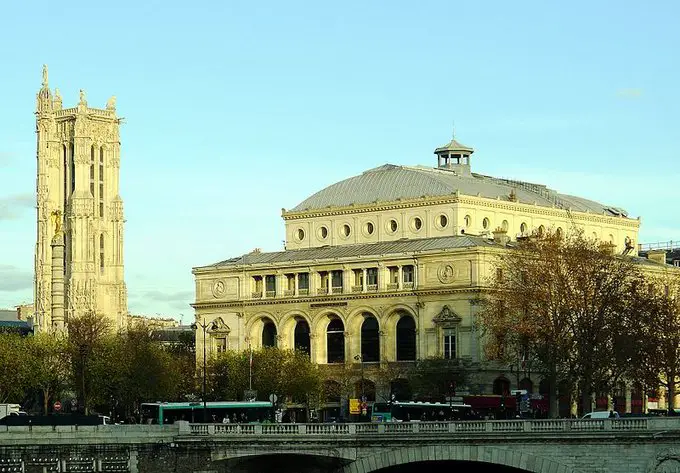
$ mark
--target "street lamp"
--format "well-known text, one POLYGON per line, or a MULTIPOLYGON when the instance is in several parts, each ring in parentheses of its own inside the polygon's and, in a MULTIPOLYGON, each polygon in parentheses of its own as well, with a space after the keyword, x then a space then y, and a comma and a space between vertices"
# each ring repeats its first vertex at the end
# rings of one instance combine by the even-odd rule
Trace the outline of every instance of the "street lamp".
POLYGON ((361 398, 362 404, 365 400, 364 385, 364 367, 362 359, 362 355, 358 354, 354 356, 354 360, 360 362, 361 376, 361 398))
POLYGON ((203 335, 203 379, 202 390, 203 412, 203 417, 204 423, 207 423, 207 414, 206 391, 206 333, 209 329, 213 331, 218 329, 217 323, 213 321, 212 323, 204 322, 194 322, 191 326, 192 330, 197 331, 199 327, 202 329, 203 335))

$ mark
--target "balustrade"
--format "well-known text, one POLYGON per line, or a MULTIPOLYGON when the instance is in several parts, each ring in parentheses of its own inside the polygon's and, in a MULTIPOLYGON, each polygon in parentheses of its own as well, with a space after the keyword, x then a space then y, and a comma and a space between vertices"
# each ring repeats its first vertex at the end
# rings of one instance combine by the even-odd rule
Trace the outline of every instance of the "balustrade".
POLYGON ((562 432, 641 431, 676 429, 680 430, 680 419, 660 420, 658 426, 646 418, 633 418, 629 419, 544 419, 476 421, 463 421, 363 423, 317 424, 191 424, 190 431, 192 435, 330 435, 434 434, 505 434, 562 432), (666 424, 675 421, 672 427, 666 424))

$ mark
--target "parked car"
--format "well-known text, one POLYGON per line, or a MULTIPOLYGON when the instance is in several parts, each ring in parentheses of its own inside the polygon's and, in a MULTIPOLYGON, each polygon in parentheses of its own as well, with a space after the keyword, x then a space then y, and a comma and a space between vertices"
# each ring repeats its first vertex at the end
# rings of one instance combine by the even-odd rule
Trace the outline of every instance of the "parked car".
POLYGON ((619 412, 613 411, 595 411, 587 414, 582 417, 582 419, 595 419, 620 418, 619 412))

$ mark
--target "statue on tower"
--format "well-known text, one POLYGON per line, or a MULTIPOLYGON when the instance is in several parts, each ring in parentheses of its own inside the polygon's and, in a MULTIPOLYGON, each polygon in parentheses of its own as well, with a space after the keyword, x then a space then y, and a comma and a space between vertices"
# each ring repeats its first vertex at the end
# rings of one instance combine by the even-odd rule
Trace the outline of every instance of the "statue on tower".
POLYGON ((109 110, 115 110, 116 106, 116 97, 117 96, 113 95, 108 100, 106 104, 106 109, 109 110))
POLYGON ((87 104, 85 92, 83 89, 80 89, 79 96, 79 105, 84 106, 88 105, 87 104))
POLYGON ((47 65, 44 64, 43 66, 42 73, 42 84, 43 88, 47 88, 48 86, 48 69, 47 65))
POLYGON ((54 235, 57 236, 61 234, 62 230, 62 212, 59 210, 55 210, 51 214, 55 230, 54 231, 54 235))

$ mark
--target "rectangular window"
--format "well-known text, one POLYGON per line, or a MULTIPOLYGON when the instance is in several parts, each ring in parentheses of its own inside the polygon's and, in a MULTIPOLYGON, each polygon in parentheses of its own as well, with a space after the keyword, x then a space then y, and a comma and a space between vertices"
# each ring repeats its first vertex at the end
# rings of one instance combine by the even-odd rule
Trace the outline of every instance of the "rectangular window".
POLYGON ((218 353, 222 353, 227 351, 227 338, 225 337, 218 337, 220 338, 215 338, 215 342, 216 350, 218 353))
POLYGON ((298 276, 298 281, 299 289, 302 290, 308 290, 309 288, 309 273, 299 273, 298 276))
POLYGON ((402 267, 402 274, 403 282, 406 283, 413 283, 414 281, 414 266, 412 265, 407 265, 402 267))
POLYGON ((335 271, 331 271, 332 278, 332 287, 335 288, 342 288, 343 286, 343 271, 339 270, 335 271))
POLYGON ((260 297, 262 296, 263 288, 263 280, 261 276, 253 276, 252 280, 253 282, 253 291, 256 296, 260 297))
POLYGON ((265 286, 267 293, 274 292, 276 291, 276 279, 274 275, 269 275, 265 276, 265 286))
POLYGON ((370 285, 377 285, 378 283, 378 269, 376 268, 368 268, 366 274, 367 280, 367 284, 370 285))
POLYGON ((455 329, 444 329, 443 337, 444 353, 444 359, 456 359, 456 338, 455 329))

